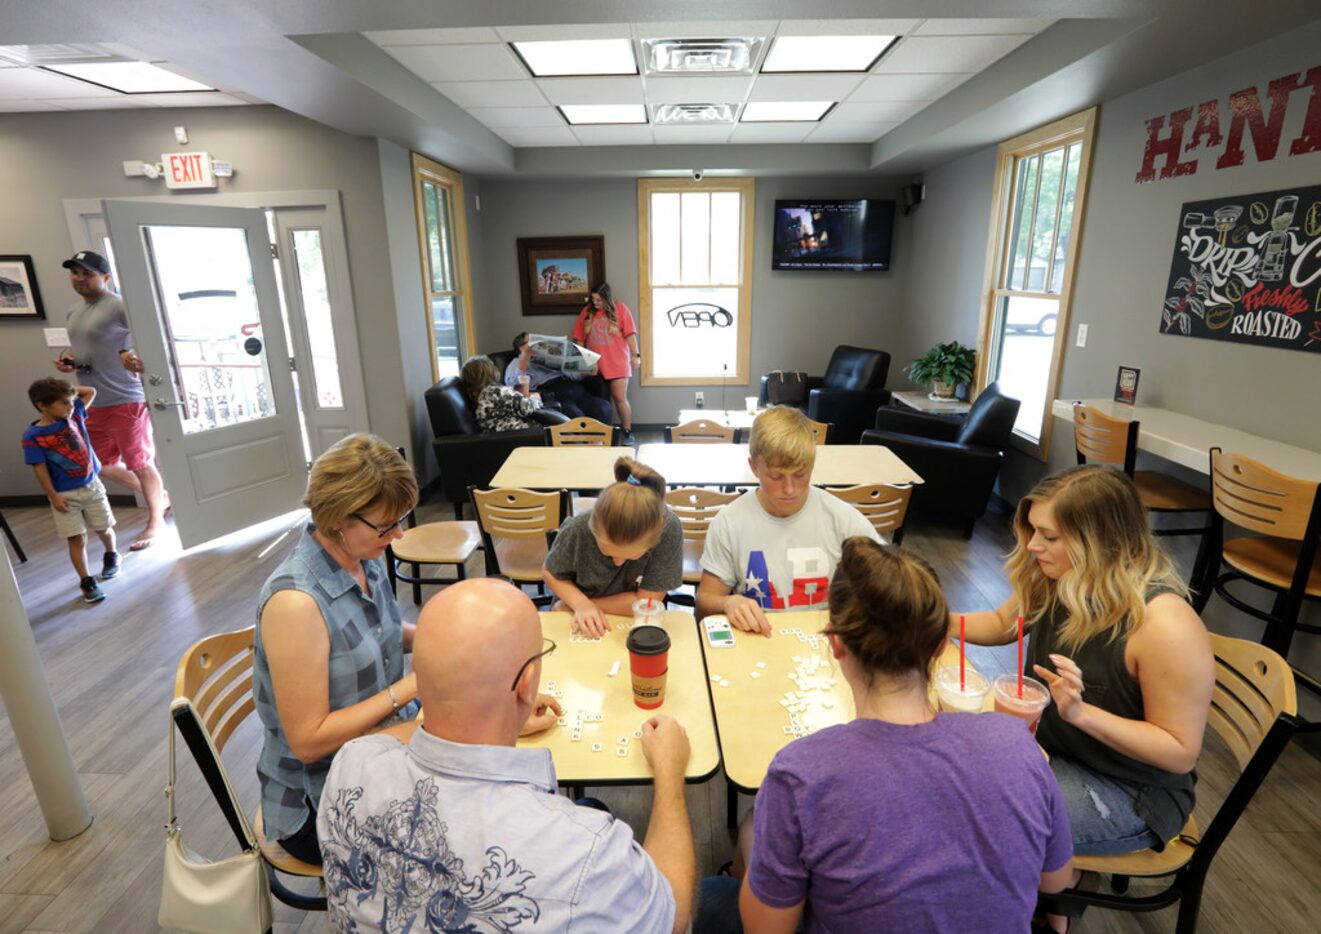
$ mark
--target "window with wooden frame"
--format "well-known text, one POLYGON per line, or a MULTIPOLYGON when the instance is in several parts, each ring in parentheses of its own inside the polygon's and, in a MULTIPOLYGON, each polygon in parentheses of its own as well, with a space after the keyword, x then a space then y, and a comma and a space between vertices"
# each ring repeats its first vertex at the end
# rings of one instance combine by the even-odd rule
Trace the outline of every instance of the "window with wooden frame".
POLYGON ((473 331, 473 319, 462 176, 457 172, 414 152, 411 157, 415 206, 422 263, 423 290, 427 308, 426 326, 434 381, 458 373, 473 331))
POLYGON ((643 359, 641 383, 648 386, 731 384, 748 384, 753 243, 754 179, 706 179, 699 182, 688 179, 646 179, 638 181, 639 327, 643 359))
POLYGON ((1051 422, 1050 405, 1056 393, 1066 337, 1097 109, 1092 107, 999 145, 979 342, 977 385, 980 389, 998 380, 1003 393, 1022 402, 1012 436, 1015 447, 1044 461, 1049 449, 1051 422))

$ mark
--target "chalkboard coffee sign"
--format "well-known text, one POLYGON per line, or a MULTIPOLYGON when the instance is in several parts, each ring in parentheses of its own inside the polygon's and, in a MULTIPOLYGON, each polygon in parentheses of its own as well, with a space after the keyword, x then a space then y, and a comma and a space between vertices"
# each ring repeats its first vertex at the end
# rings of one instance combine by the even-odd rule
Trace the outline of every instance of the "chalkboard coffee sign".
POLYGON ((1161 315, 1160 333, 1321 352, 1321 185, 1183 204, 1172 263, 1161 315))

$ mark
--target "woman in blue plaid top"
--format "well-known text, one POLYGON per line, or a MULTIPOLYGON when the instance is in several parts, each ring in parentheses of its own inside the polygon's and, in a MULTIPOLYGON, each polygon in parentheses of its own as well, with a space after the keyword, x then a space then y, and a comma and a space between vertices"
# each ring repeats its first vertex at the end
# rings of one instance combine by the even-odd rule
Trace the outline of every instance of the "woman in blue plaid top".
POLYGON ((254 660, 254 699, 265 732, 258 764, 265 834, 301 860, 321 864, 316 834, 317 807, 333 755, 345 742, 374 730, 386 720, 415 713, 417 690, 414 674, 404 675, 403 654, 411 650, 414 626, 403 622, 388 581, 383 552, 402 532, 400 523, 417 502, 418 488, 412 470, 394 448, 375 436, 355 433, 334 444, 313 465, 304 502, 312 515, 293 551, 265 582, 259 601, 254 660))

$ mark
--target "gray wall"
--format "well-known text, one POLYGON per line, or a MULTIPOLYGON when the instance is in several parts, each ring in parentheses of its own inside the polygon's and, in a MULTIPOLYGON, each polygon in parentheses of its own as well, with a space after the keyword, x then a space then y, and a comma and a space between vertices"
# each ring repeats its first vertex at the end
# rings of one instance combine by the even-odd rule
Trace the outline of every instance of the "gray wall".
MULTIPOLYGON (((417 362, 407 355, 401 364, 401 349, 416 345, 416 338, 401 332, 391 279, 377 146, 372 140, 354 138, 270 106, 178 110, 134 110, 0 115, 0 179, 4 192, 4 210, 0 217, 0 254, 32 254, 48 318, 47 322, 0 321, 0 425, 0 435, 13 443, 0 446, 0 495, 40 494, 29 469, 23 463, 17 439, 31 416, 25 390, 32 378, 55 374, 41 334, 41 325, 63 326, 65 310, 77 299, 60 264, 73 251, 61 203, 68 198, 132 197, 164 194, 161 183, 123 176, 121 162, 179 149, 171 128, 186 125, 193 150, 203 149, 236 165, 234 178, 222 181, 220 191, 251 192, 334 188, 341 192, 371 429, 401 444, 409 441, 410 409, 421 397, 408 391, 416 382, 417 362)), ((420 280, 414 277, 414 295, 420 294, 420 280)), ((416 333, 425 336, 422 318, 416 333)))
MULTIPOLYGON (((754 228, 755 239, 750 384, 724 388, 728 407, 742 407, 743 396, 755 393, 761 374, 777 368, 822 373, 836 344, 850 343, 894 351, 906 323, 901 299, 911 263, 911 223, 900 214, 896 218, 891 273, 772 272, 770 259, 773 203, 778 198, 895 197, 901 180, 877 177, 766 178, 757 180, 754 228)), ((477 347, 486 352, 505 348, 518 331, 568 333, 574 316, 523 316, 520 298, 516 240, 521 237, 604 234, 606 273, 616 296, 638 313, 637 187, 635 179, 547 182, 526 182, 486 179, 481 184, 480 241, 473 239, 474 277, 480 288, 476 306, 477 347)), ((641 387, 635 377, 628 390, 636 423, 672 425, 680 408, 692 408, 696 387, 641 387)), ((720 406, 721 389, 703 386, 708 409, 720 406)), ((890 384, 905 361, 896 355, 892 362, 890 384)))

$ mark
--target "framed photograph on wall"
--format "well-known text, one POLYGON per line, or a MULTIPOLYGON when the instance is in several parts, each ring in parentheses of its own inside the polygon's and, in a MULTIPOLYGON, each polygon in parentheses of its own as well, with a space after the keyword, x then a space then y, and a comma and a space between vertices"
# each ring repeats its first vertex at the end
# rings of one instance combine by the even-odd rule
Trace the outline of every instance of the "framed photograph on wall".
POLYGON ((1117 378, 1114 396, 1114 401, 1130 405, 1134 405, 1136 401, 1136 395, 1140 373, 1139 368, 1120 366, 1117 373, 1117 378))
POLYGON ((575 314, 588 302, 591 287, 605 279, 603 236, 579 236, 573 237, 520 238, 517 242, 522 303, 524 315, 575 314))
POLYGON ((38 288, 31 255, 0 255, 0 317, 44 319, 45 315, 38 288))

